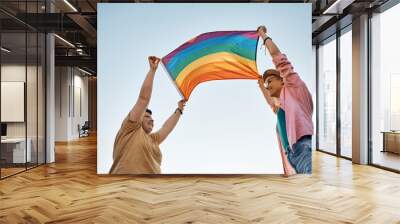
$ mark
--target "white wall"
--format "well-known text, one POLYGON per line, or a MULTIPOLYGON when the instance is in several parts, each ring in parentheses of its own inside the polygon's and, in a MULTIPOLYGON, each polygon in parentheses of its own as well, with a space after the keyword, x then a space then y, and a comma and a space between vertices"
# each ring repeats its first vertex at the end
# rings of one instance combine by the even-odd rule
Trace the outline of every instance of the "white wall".
POLYGON ((88 80, 87 76, 83 76, 84 74, 75 68, 69 67, 56 67, 55 88, 55 141, 67 141, 79 138, 78 128, 78 124, 83 125, 88 119, 88 80), (80 114, 77 105, 82 105, 81 112, 80 114), (81 97, 77 97, 80 93, 81 97))
MULTIPOLYGON (((25 75, 26 73, 25 68, 26 70, 25 65, 20 65, 14 64, 16 65, 2 65, 1 68, 1 81, 18 81, 25 82, 25 75)), ((11 123, 7 123, 7 137, 25 137, 25 123, 23 122, 9 122, 11 123)), ((33 69, 31 68, 33 67, 27 67, 28 71, 33 69)), ((1 108, 3 110, 7 108, 1 108)))
POLYGON ((68 131, 67 118, 65 118, 69 116, 68 111, 68 98, 69 100, 68 91, 69 80, 68 77, 68 67, 56 67, 55 70, 55 141, 65 141, 69 138, 67 136, 68 131))
POLYGON ((74 138, 78 137, 79 135, 77 127, 78 124, 83 125, 85 121, 88 121, 88 77, 86 76, 84 77, 80 75, 84 73, 82 73, 78 71, 78 76, 76 73, 77 70, 75 70, 74 81, 74 92, 75 96, 73 97, 75 101, 74 100, 75 105, 73 109, 75 112, 72 121, 72 127, 71 133, 74 138), (81 107, 81 112, 80 114, 79 107, 81 107), (77 92, 80 90, 80 93, 77 92), (79 96, 80 94, 80 98, 79 100, 79 96), (81 101, 80 103, 77 101, 81 101))
MULTIPOLYGON (((32 158, 35 158, 33 161, 36 162, 36 153, 38 148, 39 152, 39 162, 42 163, 44 162, 44 140, 44 110, 43 112, 44 104, 44 89, 42 68, 39 66, 37 71, 35 66, 25 66, 25 64, 3 64, 1 67, 1 82, 22 82, 26 83, 26 108, 22 108, 22 111, 26 109, 27 119, 25 122, 7 122, 7 138, 24 138, 26 136, 31 140, 32 158)), ((7 108, 1 108, 1 110, 7 110, 7 108)))
MULTIPOLYGON (((25 77, 27 70, 29 85, 32 86, 36 86, 36 81, 29 77, 32 73, 36 75, 36 67, 32 66, 25 67, 25 65, 18 65, 14 64, 12 65, 2 65, 1 70, 2 75, 1 80, 3 82, 11 82, 15 81, 20 82, 26 82, 25 77)), ((27 106, 29 107, 27 116, 29 122, 34 121, 36 124, 36 113, 32 113, 32 111, 36 111, 36 88, 27 88, 27 106), (30 102, 34 102, 34 104, 30 105, 30 102)), ((7 122, 8 126, 7 127, 7 133, 8 137, 25 137, 25 122, 7 122)), ((28 128, 33 126, 33 124, 30 125, 28 124, 28 128)), ((2 108, 3 111, 7 108, 2 108)), ((36 125, 33 129, 36 130, 36 125)), ((28 136, 30 132, 28 129, 28 136)))

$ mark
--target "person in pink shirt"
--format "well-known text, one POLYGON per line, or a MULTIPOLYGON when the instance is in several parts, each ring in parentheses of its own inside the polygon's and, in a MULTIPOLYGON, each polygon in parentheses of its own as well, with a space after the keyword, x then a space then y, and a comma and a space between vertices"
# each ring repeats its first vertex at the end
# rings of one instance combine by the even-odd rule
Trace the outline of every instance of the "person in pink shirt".
POLYGON ((276 69, 272 69, 266 70, 258 82, 261 90, 267 102, 277 115, 277 132, 281 150, 285 175, 289 176, 295 173, 302 174, 311 174, 312 166, 312 154, 311 150, 312 146, 313 124, 312 120, 313 106, 312 97, 307 87, 300 77, 297 72, 295 72, 291 63, 287 58, 285 54, 282 54, 277 46, 267 34, 267 30, 265 26, 261 26, 257 29, 259 36, 263 39, 263 44, 268 50, 271 56, 276 69))

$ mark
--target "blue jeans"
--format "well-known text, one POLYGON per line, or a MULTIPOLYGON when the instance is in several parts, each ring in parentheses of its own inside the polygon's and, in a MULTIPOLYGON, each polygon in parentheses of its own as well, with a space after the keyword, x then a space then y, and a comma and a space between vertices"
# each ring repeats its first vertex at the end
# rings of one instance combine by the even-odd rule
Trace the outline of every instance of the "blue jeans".
POLYGON ((292 166, 296 171, 296 173, 301 174, 311 174, 312 170, 312 152, 311 150, 312 146, 312 142, 311 137, 309 134, 308 136, 304 136, 297 141, 293 146, 293 150, 289 148, 287 155, 289 161, 292 166))

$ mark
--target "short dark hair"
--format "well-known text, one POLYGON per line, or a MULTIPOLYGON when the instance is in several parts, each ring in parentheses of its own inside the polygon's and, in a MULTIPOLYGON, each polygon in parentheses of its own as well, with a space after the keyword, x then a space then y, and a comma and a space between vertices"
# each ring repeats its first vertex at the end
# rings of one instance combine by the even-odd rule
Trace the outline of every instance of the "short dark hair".
POLYGON ((270 69, 266 70, 263 74, 263 77, 264 83, 266 79, 270 76, 274 76, 278 78, 282 79, 282 77, 280 75, 279 71, 278 71, 274 69, 270 69))
POLYGON ((150 114, 151 115, 152 115, 152 111, 150 109, 146 109, 146 112, 150 114))

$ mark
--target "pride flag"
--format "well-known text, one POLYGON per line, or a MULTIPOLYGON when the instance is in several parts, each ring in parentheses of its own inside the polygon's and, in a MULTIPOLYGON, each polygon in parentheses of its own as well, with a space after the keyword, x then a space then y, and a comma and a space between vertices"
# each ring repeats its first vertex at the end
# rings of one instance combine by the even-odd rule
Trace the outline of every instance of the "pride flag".
POLYGON ((213 80, 238 79, 258 79, 259 75, 257 71, 256 60, 258 39, 258 35, 256 31, 219 31, 217 32, 211 32, 202 34, 186 42, 170 53, 162 58, 162 62, 173 81, 184 98, 188 99, 194 88, 200 83, 213 80))

